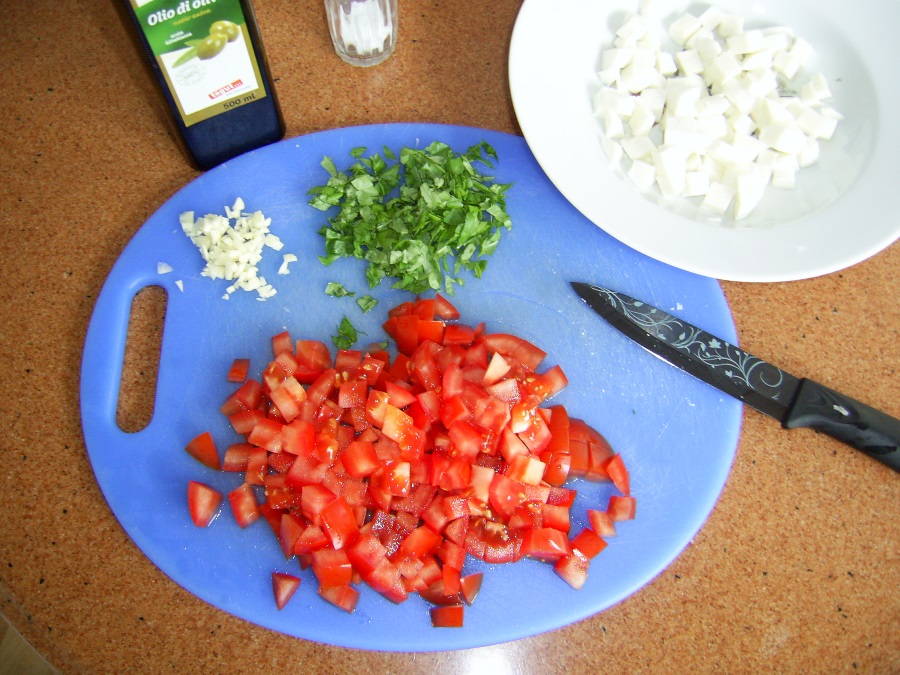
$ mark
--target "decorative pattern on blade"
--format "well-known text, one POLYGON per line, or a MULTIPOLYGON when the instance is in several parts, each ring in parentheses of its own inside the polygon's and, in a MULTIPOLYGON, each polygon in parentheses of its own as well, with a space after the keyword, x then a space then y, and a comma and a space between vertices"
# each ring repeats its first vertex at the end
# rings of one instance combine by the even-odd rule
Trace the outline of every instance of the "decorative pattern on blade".
POLYGON ((738 388, 755 390, 770 400, 788 402, 783 400, 781 387, 789 381, 791 396, 796 378, 786 374, 776 367, 696 327, 652 306, 625 295, 599 287, 592 287, 605 297, 614 309, 651 335, 665 342, 686 355, 725 376, 738 388))

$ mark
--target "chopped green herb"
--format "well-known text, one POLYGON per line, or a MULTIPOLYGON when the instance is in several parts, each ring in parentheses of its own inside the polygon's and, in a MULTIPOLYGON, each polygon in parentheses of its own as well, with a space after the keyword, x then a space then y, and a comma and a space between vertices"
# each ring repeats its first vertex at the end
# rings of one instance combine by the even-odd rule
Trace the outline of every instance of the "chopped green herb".
POLYGON ((326 287, 325 291, 326 295, 337 297, 346 297, 355 295, 355 293, 346 289, 342 284, 335 282, 329 282, 326 287))
POLYGON ((371 310, 377 305, 378 301, 373 297, 369 295, 359 297, 356 301, 357 303, 364 313, 367 313, 371 310))
POLYGON ((358 339, 360 332, 352 324, 349 319, 345 315, 338 326, 338 331, 336 335, 332 336, 332 340, 337 349, 351 349, 358 339))
POLYGON ((345 172, 339 172, 331 158, 325 157, 321 164, 330 176, 325 185, 312 187, 310 205, 324 211, 337 205, 340 211, 319 231, 325 241, 325 255, 319 258, 327 266, 339 258, 354 257, 368 262, 366 277, 371 288, 386 277, 396 279, 392 287, 419 293, 431 289, 452 294, 454 284, 463 284, 462 272, 467 271, 477 278, 481 277, 487 264, 486 257, 495 252, 503 228, 511 229, 511 221, 506 211, 505 194, 510 185, 492 183, 493 179, 480 173, 473 165, 476 161, 492 169, 490 161, 499 159, 492 146, 485 142, 472 146, 466 153, 457 154, 446 144, 436 141, 423 149, 402 148, 398 162, 390 148, 363 158, 367 148, 356 148, 350 153, 357 161, 345 172))

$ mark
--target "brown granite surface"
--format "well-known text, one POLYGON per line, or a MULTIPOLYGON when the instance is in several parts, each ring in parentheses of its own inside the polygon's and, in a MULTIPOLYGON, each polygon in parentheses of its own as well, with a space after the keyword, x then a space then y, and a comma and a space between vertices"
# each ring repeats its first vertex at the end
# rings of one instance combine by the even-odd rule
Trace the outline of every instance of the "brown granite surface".
MULTIPOLYGON (((545 635, 488 648, 439 654, 383 654, 323 646, 262 629, 215 609, 173 583, 132 544, 103 499, 87 458, 79 420, 78 375, 86 328, 101 284, 124 245, 156 207, 197 175, 182 158, 162 119, 159 100, 129 41, 113 1, 37 0, 4 4, 0 26, 1 77, 4 105, 0 127, 0 217, 2 221, 0 289, 0 515, 0 611, 62 673, 191 672, 518 672, 900 672, 900 477, 882 465, 825 436, 805 430, 784 433, 771 419, 746 411, 737 458, 726 487, 709 521, 684 553, 646 588, 600 615, 545 635)), ((518 133, 507 84, 507 53, 519 0, 400 0, 401 36, 397 54, 376 69, 355 69, 338 61, 328 40, 321 0, 257 0, 257 10, 291 137, 338 126, 399 121, 444 122, 518 133)), ((723 283, 743 345, 797 374, 807 374, 898 417, 900 250, 896 245, 862 264, 822 278, 782 284, 723 283)))

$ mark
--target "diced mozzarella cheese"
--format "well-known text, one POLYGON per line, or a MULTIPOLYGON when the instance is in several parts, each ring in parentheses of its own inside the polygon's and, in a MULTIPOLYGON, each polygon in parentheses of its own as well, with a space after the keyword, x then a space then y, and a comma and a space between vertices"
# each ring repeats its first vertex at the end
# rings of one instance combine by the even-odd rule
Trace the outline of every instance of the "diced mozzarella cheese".
POLYGON ((700 197, 702 209, 721 215, 733 206, 734 220, 744 219, 760 202, 767 186, 785 189, 794 187, 796 171, 819 160, 820 142, 832 138, 842 115, 823 103, 833 95, 823 74, 815 74, 805 83, 793 81, 813 56, 812 46, 785 27, 745 30, 743 18, 711 7, 698 16, 685 12, 669 24, 668 34, 681 48, 671 54, 660 47, 661 26, 652 25, 645 2, 640 13, 627 19, 616 33, 613 47, 604 51, 598 76, 602 86, 593 99, 595 113, 602 124, 601 145, 614 165, 623 164, 623 170, 642 191, 656 187, 665 198, 700 197))

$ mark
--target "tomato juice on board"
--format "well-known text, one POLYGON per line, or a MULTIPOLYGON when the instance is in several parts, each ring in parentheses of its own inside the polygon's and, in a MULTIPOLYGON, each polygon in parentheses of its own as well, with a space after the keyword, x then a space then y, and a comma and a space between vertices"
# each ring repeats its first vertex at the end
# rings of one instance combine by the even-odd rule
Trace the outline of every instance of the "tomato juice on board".
MULTIPOLYGON (((190 442, 185 449, 207 468, 243 473, 245 481, 226 496, 234 517, 242 529, 264 519, 271 528, 286 558, 313 572, 320 597, 348 612, 355 611, 362 581, 396 604, 417 593, 434 606, 430 612, 433 627, 460 627, 482 584, 482 572, 463 573, 468 555, 488 563, 511 563, 527 557, 550 564, 558 576, 576 590, 584 585, 592 558, 600 554, 616 531, 613 523, 633 519, 637 510, 625 464, 599 432, 548 401, 569 383, 560 365, 537 372, 547 353, 515 335, 488 333, 484 324, 472 327, 454 322, 460 315, 445 298, 406 301, 389 312, 383 328, 399 347, 393 360, 382 345, 374 344, 365 350, 339 349, 333 361, 325 343, 306 339, 294 340, 286 330, 271 337, 272 357, 258 379, 247 378, 219 408, 241 439, 228 447, 221 463, 206 431, 190 442), (590 526, 572 533, 570 513, 576 491, 564 485, 571 476, 613 483, 618 490, 604 510, 588 510, 590 526)), ((187 505, 196 526, 210 525, 223 496, 192 480, 187 505)), ((279 610, 299 587, 299 577, 273 570, 273 590, 279 610)))

